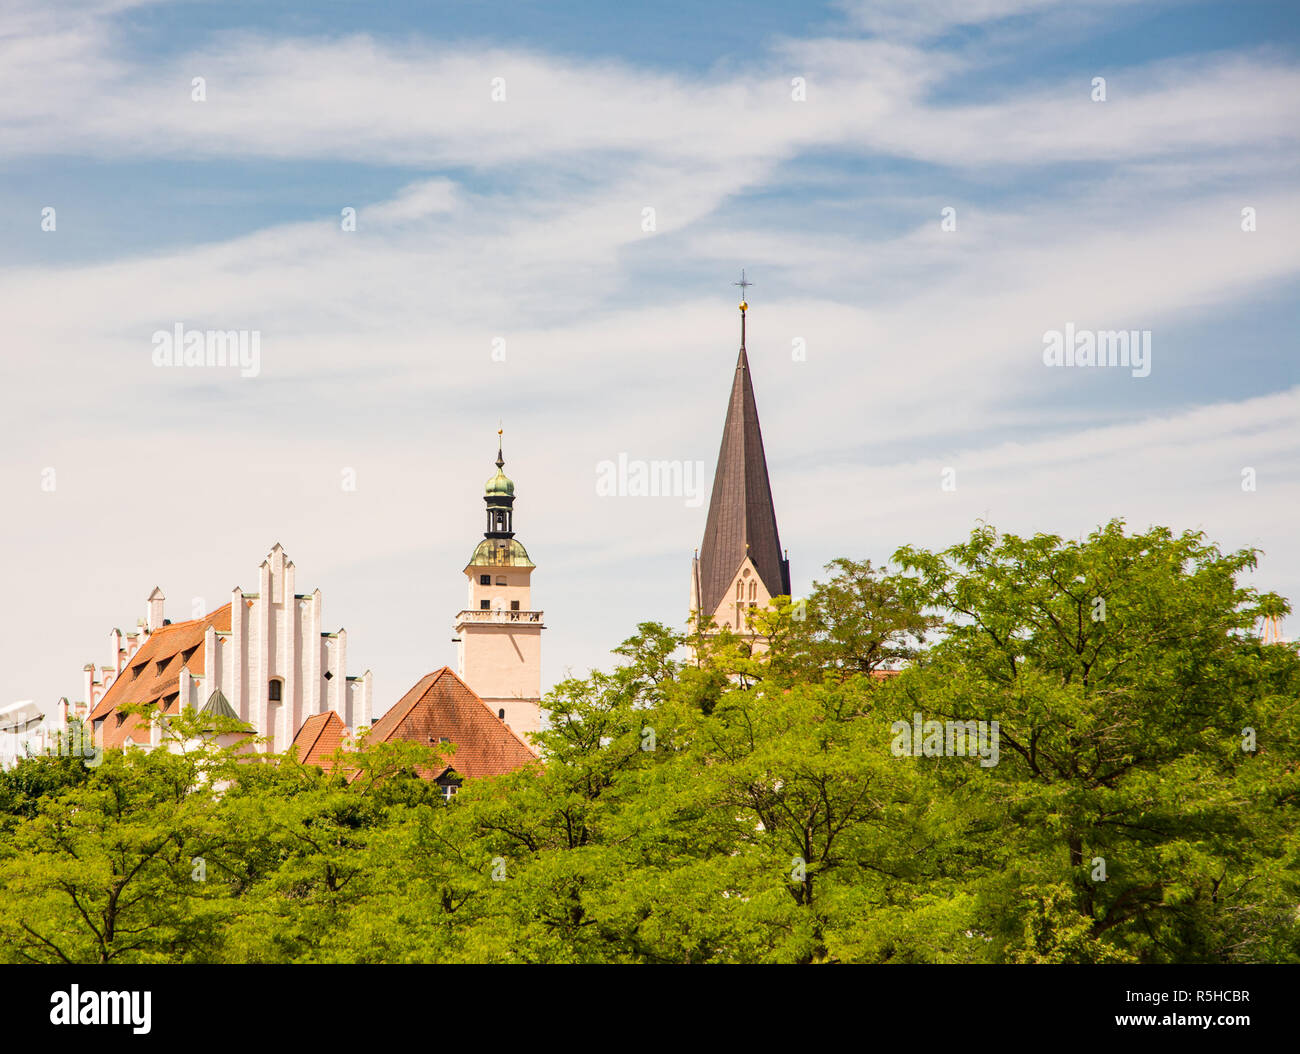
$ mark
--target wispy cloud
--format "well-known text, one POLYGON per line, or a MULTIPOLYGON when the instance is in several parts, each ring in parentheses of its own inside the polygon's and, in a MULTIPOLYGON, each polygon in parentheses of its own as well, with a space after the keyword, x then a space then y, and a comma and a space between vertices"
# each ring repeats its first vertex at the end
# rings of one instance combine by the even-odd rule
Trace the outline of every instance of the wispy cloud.
MULTIPOLYGON (((291 37, 264 28, 180 39, 161 59, 136 59, 117 4, 87 5, 73 18, 30 5, 9 9, 0 38, 0 157, 27 164, 149 165, 154 188, 196 172, 190 161, 266 163, 267 180, 339 163, 386 172, 392 191, 342 189, 319 215, 81 262, 75 256, 0 271, 7 354, 0 362, 6 444, 8 582, 27 601, 0 614, 7 640, 67 617, 67 583, 78 583, 75 625, 0 669, 0 698, 75 693, 80 664, 156 581, 201 594, 244 580, 273 540, 282 540, 352 634, 352 654, 378 672, 380 709, 444 656, 426 643, 461 602, 460 566, 478 530, 477 497, 501 415, 548 624, 547 677, 594 662, 638 618, 684 618, 686 559, 703 525, 698 509, 595 497, 594 462, 617 454, 713 461, 737 333, 727 282, 742 263, 758 275, 749 339, 782 527, 801 586, 837 554, 884 556, 901 542, 948 542, 983 514, 1011 527, 1078 533, 1111 515, 1197 526, 1269 549, 1270 583, 1300 590, 1300 564, 1285 544, 1296 499, 1297 377, 1263 377, 1249 394, 1174 383, 1206 364, 1234 379, 1233 349, 1207 347, 1191 320, 1245 313, 1294 280, 1300 263, 1295 64, 1264 46, 1108 67, 1108 101, 1092 103, 1087 78, 1063 75, 984 83, 979 103, 954 101, 946 85, 975 78, 993 53, 944 34, 1068 16, 1067 4, 991 2, 864 5, 852 33, 772 40, 748 62, 687 74, 594 53, 583 58, 427 36, 291 37), (1154 330, 1156 358, 1149 381, 1044 368, 1041 334, 1063 324, 1154 330), (150 334, 176 324, 261 331, 264 369, 257 379, 152 366, 150 334), (599 625, 590 618, 592 565, 625 585, 599 625), (833 537, 826 534, 825 482, 849 477, 833 537), (937 471, 956 466, 959 490, 940 492, 937 471), (1258 492, 1240 490, 1244 465, 1260 471, 1258 492), (358 470, 357 493, 337 486, 342 467, 358 470), (47 466, 60 471, 53 495, 37 485, 47 466), (190 101, 194 76, 206 77, 207 102, 190 101), (956 207, 957 230, 940 229, 942 206, 956 207), (1242 231, 1242 207, 1257 209, 1258 230, 1242 231), (793 100, 791 78, 806 77, 807 102, 793 100), (341 230, 342 208, 357 209, 357 230, 341 230)), ((1285 355, 1289 331, 1242 329, 1256 353, 1285 355)))

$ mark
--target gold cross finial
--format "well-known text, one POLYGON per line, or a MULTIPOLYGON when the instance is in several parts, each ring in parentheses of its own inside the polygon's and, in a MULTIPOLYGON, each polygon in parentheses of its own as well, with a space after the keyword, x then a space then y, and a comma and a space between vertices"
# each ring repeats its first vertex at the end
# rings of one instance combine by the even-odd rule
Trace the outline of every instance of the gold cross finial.
POLYGON ((747 304, 745 290, 754 283, 748 281, 745 276, 745 271, 742 267, 742 277, 740 281, 732 284, 741 288, 742 299, 739 306, 742 311, 747 310, 747 304))

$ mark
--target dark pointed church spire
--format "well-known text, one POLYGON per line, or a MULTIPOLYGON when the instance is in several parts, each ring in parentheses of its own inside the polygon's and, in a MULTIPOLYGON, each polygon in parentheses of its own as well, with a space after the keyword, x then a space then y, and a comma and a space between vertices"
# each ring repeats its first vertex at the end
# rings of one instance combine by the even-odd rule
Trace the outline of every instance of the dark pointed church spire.
MULTIPOLYGON (((741 315, 741 345, 734 375, 714 479, 705 532, 698 559, 699 611, 711 616, 718 607, 747 556, 753 561, 756 570, 770 596, 790 595, 789 564, 782 554, 745 342, 747 303, 743 298, 739 306, 741 315)), ((749 284, 742 275, 742 293, 749 284)))

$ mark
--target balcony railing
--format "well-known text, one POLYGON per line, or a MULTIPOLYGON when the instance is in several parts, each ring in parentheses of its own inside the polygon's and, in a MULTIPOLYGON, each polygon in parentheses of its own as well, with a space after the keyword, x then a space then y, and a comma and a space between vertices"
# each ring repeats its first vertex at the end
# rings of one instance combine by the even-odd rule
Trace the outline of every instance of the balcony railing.
POLYGON ((544 612, 536 611, 493 609, 467 609, 459 612, 457 616, 457 623, 473 622, 502 624, 525 623, 542 623, 544 612))

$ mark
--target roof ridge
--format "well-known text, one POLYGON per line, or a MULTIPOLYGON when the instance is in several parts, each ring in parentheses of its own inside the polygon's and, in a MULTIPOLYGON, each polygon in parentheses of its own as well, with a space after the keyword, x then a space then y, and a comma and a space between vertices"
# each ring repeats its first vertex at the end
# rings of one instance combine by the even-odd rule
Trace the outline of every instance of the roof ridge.
POLYGON ((451 672, 449 667, 445 665, 436 671, 426 674, 392 707, 371 724, 371 731, 397 712, 397 707, 401 705, 408 697, 411 701, 394 721, 394 730, 424 697, 442 675, 451 672))
POLYGON ((178 622, 168 622, 149 633, 151 638, 171 631, 190 628, 199 623, 208 623, 215 620, 223 610, 230 607, 230 601, 223 605, 204 615, 178 622))
POLYGON ((491 707, 480 697, 476 691, 461 678, 447 667, 443 668, 463 686, 488 713, 492 720, 500 722, 501 726, 511 735, 527 750, 536 757, 539 756, 535 750, 493 711, 491 707))
POLYGON ((305 748, 302 752, 302 757, 305 758, 318 741, 323 731, 324 726, 327 722, 326 714, 317 714, 315 715, 309 715, 304 721, 299 730, 299 734, 318 718, 323 718, 318 722, 319 727, 314 727, 314 735, 309 743, 302 744, 305 748))
POLYGON ((333 714, 337 716, 335 711, 331 709, 318 714, 311 715, 304 720, 303 728, 316 717, 322 719, 309 746, 301 752, 299 760, 304 762, 320 740, 329 724, 329 716, 333 714))

